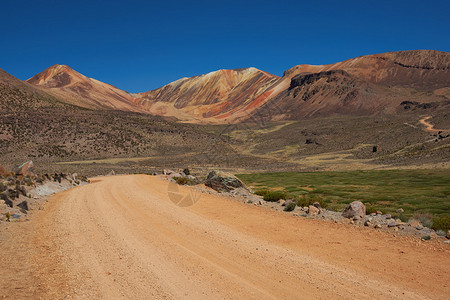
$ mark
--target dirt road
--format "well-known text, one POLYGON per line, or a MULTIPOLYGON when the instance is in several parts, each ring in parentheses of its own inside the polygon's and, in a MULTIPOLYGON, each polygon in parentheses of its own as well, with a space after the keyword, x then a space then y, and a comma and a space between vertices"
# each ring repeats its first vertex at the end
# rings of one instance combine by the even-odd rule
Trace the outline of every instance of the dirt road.
MULTIPOLYGON (((323 299, 349 298, 446 299, 450 293, 450 251, 447 245, 420 241, 364 228, 300 218, 238 202, 231 199, 203 193, 195 206, 179 207, 169 200, 167 182, 157 177, 143 175, 100 177, 95 183, 70 190, 53 196, 43 211, 39 211, 29 222, 9 225, 9 230, 0 230, 1 271, 0 297, 52 299, 56 298, 149 299, 323 299)), ((181 187, 181 192, 189 192, 189 188, 181 187)))
POLYGON ((421 124, 426 126, 425 131, 432 132, 450 132, 450 130, 442 129, 435 129, 433 124, 429 123, 428 121, 431 117, 432 116, 428 116, 419 120, 419 121, 421 124))

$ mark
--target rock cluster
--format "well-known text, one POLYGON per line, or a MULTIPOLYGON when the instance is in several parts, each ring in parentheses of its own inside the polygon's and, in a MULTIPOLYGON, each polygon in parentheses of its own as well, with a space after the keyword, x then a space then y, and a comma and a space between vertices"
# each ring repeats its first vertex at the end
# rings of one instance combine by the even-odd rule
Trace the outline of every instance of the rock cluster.
MULTIPOLYGON (((199 181, 195 176, 191 175, 189 169, 185 168, 183 171, 179 172, 173 171, 174 170, 164 169, 161 173, 166 176, 167 179, 173 182, 175 182, 182 185, 194 185, 199 183, 199 181)), ((153 175, 160 175, 157 173, 153 173, 153 175)))
POLYGON ((56 173, 52 175, 47 174, 43 174, 39 176, 35 175, 33 169, 33 162, 29 161, 13 169, 13 172, 8 172, 0 165, 0 221, 10 221, 19 220, 31 210, 33 205, 41 198, 83 183, 89 180, 85 177, 80 177, 76 174, 69 175, 61 173, 56 173))

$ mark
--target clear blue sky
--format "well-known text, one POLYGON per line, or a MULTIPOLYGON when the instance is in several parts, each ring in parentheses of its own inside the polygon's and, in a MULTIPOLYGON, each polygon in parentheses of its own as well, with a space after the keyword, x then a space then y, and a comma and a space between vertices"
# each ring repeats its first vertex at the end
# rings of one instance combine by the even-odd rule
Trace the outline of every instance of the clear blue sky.
POLYGON ((424 49, 450 51, 450 1, 394 1, 297 1, 233 1, 136 1, 132 0, 122 1, 62 1, 3 1, 0 7, 0 68, 24 80, 54 64, 66 64, 85 75, 114 85, 129 92, 141 92, 153 89, 180 78, 203 74, 223 68, 255 67, 280 76, 287 69, 298 64, 327 64, 362 55, 401 50, 424 49))

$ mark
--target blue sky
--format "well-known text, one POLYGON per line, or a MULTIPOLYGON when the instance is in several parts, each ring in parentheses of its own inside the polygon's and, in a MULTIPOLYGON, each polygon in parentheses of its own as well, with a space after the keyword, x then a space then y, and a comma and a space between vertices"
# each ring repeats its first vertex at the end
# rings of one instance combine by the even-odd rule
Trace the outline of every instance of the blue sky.
POLYGON ((298 64, 327 64, 362 55, 402 50, 423 49, 450 51, 450 1, 290 1, 164 1, 60 1, 3 1, 0 10, 0 68, 23 80, 28 78, 54 64, 66 64, 85 75, 114 85, 129 92, 141 92, 153 89, 183 77, 193 76, 224 68, 254 67, 281 76, 286 69, 298 64))

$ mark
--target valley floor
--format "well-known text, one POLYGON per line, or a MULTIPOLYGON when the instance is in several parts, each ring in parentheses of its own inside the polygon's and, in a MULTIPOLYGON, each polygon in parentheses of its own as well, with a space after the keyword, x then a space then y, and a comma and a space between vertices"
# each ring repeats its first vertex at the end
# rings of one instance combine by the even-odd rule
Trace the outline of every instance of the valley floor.
POLYGON ((368 229, 295 217, 210 194, 195 194, 190 187, 178 186, 179 191, 174 191, 169 182, 155 176, 131 175, 94 178, 91 184, 75 188, 51 197, 44 210, 37 212, 28 223, 0 223, 0 279, 0 297, 15 299, 22 298, 54 299, 58 298, 133 299, 283 299, 304 298, 333 299, 337 298, 394 299, 445 299, 450 292, 449 278, 450 246, 406 237, 395 237, 391 234, 368 229), (185 207, 175 205, 174 194, 191 196, 196 200, 194 205, 185 207))

